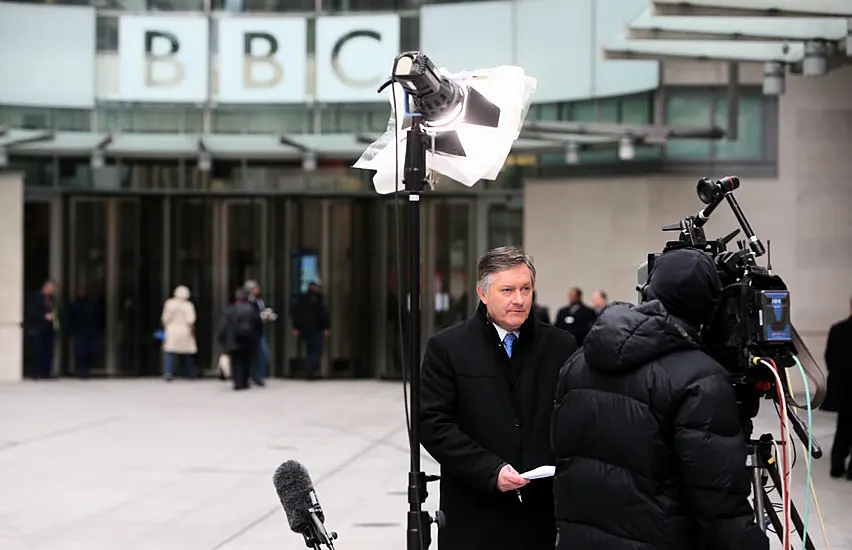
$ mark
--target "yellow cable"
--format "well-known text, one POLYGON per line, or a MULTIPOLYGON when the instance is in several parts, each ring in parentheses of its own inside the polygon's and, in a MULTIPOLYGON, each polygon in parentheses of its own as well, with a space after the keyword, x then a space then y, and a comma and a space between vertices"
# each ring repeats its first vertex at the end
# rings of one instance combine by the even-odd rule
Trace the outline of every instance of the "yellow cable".
MULTIPOLYGON (((812 495, 820 525, 821 530, 824 540, 826 550, 830 550, 830 548, 825 525, 818 499, 816 489, 812 478, 808 480, 810 485, 812 495)), ((789 394, 792 400, 793 396, 790 380, 789 372, 786 368, 784 371, 788 387, 787 388, 789 394)), ((804 443, 800 441, 806 461, 814 460, 812 459, 814 458, 808 455, 807 447, 804 443)), ((791 405, 797 413, 800 412, 800 408, 795 405, 795 401, 793 401, 791 405)), ((805 398, 810 399, 810 395, 805 398)))

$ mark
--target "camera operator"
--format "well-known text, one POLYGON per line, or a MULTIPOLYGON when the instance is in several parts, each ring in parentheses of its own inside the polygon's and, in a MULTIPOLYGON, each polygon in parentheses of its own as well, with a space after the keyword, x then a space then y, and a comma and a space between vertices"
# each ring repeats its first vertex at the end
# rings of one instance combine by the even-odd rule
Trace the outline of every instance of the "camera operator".
POLYGON ((685 549, 729 550, 768 550, 769 541, 757 526, 748 499, 751 487, 746 465, 747 450, 735 396, 725 369, 703 352, 698 329, 712 318, 722 288, 712 258, 694 249, 679 249, 660 255, 651 272, 647 302, 637 306, 616 301, 605 309, 586 338, 582 353, 574 354, 559 374, 552 427, 552 443, 556 459, 555 500, 558 535, 556 550, 685 549))
POLYGON ((447 522, 438 532, 438 550, 553 550, 556 535, 552 478, 529 481, 518 473, 553 463, 549 434, 552 405, 559 369, 577 348, 574 337, 530 315, 536 273, 530 257, 517 247, 502 247, 490 251, 479 261, 477 292, 481 302, 472 319, 433 335, 426 344, 421 377, 421 407, 420 424, 422 445, 441 464, 440 505, 447 522))

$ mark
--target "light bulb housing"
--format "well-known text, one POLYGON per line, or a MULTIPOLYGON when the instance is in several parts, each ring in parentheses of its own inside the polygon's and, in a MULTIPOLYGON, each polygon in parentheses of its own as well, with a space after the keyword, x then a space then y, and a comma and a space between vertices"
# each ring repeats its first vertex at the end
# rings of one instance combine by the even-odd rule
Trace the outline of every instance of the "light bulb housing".
POLYGON ((105 163, 104 156, 103 152, 99 149, 93 150, 91 155, 90 164, 93 169, 98 169, 103 167, 105 163))
POLYGON ((618 156, 620 160, 633 160, 635 157, 635 148, 632 136, 624 136, 619 140, 618 151, 618 156))
POLYGON ((777 62, 769 62, 764 64, 764 74, 762 91, 764 95, 777 96, 785 93, 786 75, 786 67, 783 63, 777 62))
POLYGON ((825 75, 827 71, 828 55, 828 45, 825 41, 816 40, 804 42, 804 58, 802 64, 802 72, 804 76, 820 76, 825 75))
POLYGON ((566 164, 570 165, 574 165, 579 164, 579 145, 575 142, 569 142, 566 147, 565 156, 565 160, 566 164))
POLYGON ((212 160, 210 154, 205 151, 199 154, 197 163, 197 167, 199 171, 205 172, 209 172, 212 167, 212 160))

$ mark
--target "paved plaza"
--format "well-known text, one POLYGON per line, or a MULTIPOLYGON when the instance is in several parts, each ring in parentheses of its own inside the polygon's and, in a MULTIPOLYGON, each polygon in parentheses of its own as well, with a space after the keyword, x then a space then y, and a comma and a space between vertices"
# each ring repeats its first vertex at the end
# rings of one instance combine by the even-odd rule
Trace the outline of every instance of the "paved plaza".
MULTIPOLYGON (((406 483, 408 456, 401 383, 370 381, 318 381, 272 380, 267 387, 236 393, 219 381, 102 380, 92 381, 61 380, 0 385, 0 550, 252 550, 305 548, 302 538, 291 532, 272 484, 272 473, 284 460, 295 459, 308 466, 326 515, 327 526, 338 532, 337 550, 405 550, 406 483)), ((852 550, 852 528, 847 517, 852 504, 852 482, 829 479, 827 457, 814 463, 814 478, 832 550, 852 550)), ((828 454, 834 417, 815 411, 815 431, 828 454)), ((800 454, 794 477, 795 498, 803 505, 805 467, 800 454)), ((813 506, 810 524, 817 548, 826 548, 813 506)), ((777 430, 769 403, 765 404, 759 428, 777 430)), ((435 463, 424 454, 424 469, 437 473, 435 463)), ((434 486, 426 507, 436 508, 437 490, 434 486)))

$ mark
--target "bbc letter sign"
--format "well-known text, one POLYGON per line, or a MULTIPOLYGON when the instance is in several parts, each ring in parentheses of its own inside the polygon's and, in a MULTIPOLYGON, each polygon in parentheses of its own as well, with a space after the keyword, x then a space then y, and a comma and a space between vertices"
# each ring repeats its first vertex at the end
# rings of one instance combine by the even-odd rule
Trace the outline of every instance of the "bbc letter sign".
POLYGON ((400 41, 400 20, 397 14, 381 15, 343 16, 326 16, 316 18, 316 99, 321 102, 381 102, 384 97, 377 92, 378 87, 390 76, 395 58, 399 53, 400 41))
POLYGON ((218 101, 225 103, 294 103, 304 101, 306 93, 307 53, 307 21, 303 18, 254 18, 222 18, 219 22, 219 74, 218 101))
POLYGON ((208 94, 208 22, 206 18, 192 16, 174 17, 168 16, 126 15, 119 17, 119 100, 126 101, 153 102, 205 102, 208 94))

